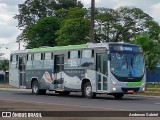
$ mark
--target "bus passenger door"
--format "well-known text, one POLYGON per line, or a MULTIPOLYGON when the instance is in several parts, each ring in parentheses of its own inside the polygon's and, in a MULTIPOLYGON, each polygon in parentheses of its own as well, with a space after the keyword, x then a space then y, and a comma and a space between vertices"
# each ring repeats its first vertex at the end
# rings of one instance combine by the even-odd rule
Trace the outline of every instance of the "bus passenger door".
POLYGON ((54 60, 54 72, 55 78, 54 82, 56 90, 57 89, 63 89, 64 87, 63 86, 64 80, 63 76, 64 66, 64 55, 55 55, 54 60))
POLYGON ((96 76, 97 90, 99 91, 103 91, 103 92, 107 91, 107 85, 108 71, 108 55, 105 51, 105 53, 97 53, 96 56, 96 76))

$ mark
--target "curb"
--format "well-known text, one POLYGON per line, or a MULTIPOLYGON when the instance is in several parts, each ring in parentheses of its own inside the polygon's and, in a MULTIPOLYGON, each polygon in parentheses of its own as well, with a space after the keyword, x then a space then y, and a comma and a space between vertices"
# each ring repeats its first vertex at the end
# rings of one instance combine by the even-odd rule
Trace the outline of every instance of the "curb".
POLYGON ((12 88, 0 88, 0 90, 4 90, 15 91, 31 91, 31 89, 24 89, 12 88))

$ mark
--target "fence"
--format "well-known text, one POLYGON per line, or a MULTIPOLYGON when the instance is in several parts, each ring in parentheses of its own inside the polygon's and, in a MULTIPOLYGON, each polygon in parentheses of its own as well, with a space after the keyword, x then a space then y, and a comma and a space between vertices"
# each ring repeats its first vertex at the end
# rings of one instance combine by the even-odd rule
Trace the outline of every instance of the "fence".
POLYGON ((157 70, 153 72, 154 71, 147 70, 146 79, 147 83, 160 83, 160 68, 157 69, 157 70))

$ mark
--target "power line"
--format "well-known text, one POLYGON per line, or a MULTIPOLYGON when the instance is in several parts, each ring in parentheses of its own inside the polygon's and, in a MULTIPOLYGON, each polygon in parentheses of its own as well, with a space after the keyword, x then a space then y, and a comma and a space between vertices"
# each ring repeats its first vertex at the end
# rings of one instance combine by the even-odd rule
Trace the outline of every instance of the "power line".
POLYGON ((0 44, 0 47, 2 45, 6 45, 16 43, 18 44, 18 42, 9 42, 11 43, 6 43, 0 44))
POLYGON ((91 31, 90 35, 91 33, 90 38, 90 42, 94 42, 94 26, 95 12, 95 0, 91 0, 91 30, 89 31, 91 31))

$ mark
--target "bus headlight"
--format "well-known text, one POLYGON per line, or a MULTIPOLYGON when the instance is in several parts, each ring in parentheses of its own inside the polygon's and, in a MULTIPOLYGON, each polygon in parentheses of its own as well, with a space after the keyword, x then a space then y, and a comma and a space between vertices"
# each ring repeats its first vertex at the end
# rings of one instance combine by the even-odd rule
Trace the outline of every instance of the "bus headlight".
POLYGON ((116 88, 114 87, 111 89, 114 91, 116 91, 116 88))
POLYGON ((142 86, 145 86, 145 82, 144 83, 143 81, 142 86))
POLYGON ((145 87, 143 87, 142 91, 145 91, 145 87))
POLYGON ((116 91, 116 87, 115 87, 117 83, 114 81, 112 81, 112 90, 115 91, 116 91))

